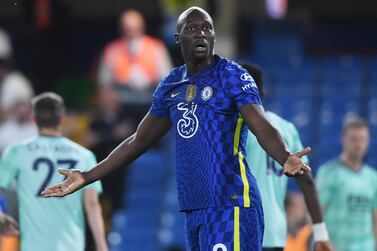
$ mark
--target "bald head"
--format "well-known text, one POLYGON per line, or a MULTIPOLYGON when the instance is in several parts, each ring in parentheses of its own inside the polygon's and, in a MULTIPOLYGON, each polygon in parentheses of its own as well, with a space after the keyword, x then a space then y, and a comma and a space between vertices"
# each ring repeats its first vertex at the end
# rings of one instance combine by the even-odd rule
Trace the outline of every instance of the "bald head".
POLYGON ((184 24, 189 17, 201 16, 205 16, 213 26, 213 21, 210 15, 203 9, 199 7, 194 6, 189 8, 180 14, 177 21, 177 31, 179 34, 181 30, 184 25, 184 24))

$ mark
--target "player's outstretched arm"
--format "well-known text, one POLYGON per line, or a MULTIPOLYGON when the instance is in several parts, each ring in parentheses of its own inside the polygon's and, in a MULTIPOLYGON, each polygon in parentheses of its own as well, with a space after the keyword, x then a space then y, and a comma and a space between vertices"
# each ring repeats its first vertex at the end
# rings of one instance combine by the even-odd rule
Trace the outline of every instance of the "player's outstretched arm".
POLYGON ((304 173, 303 175, 295 177, 295 178, 299 185, 303 193, 305 200, 313 225, 313 234, 315 243, 314 247, 314 251, 332 251, 334 250, 329 239, 329 238, 325 223, 323 221, 322 212, 317 192, 314 181, 309 173, 304 173))
POLYGON ((247 104, 240 108, 241 115, 249 128, 254 134, 257 138, 259 143, 266 152, 270 156, 281 164, 284 168, 284 173, 289 176, 292 176, 298 174, 303 174, 304 172, 311 171, 310 167, 305 164, 300 158, 305 155, 309 153, 311 149, 308 147, 297 153, 292 154, 287 148, 285 143, 279 132, 274 128, 266 118, 263 107, 261 105, 251 104, 247 104))
POLYGON ((140 123, 135 133, 125 140, 112 151, 109 156, 95 166, 90 170, 86 172, 81 172, 78 170, 59 170, 60 173, 68 176, 64 182, 53 186, 48 187, 41 193, 45 197, 61 197, 74 192, 86 185, 100 179, 112 171, 117 168, 126 166, 136 159, 142 154, 148 150, 150 146, 156 142, 171 129, 171 121, 167 118, 161 118, 148 113, 140 123))

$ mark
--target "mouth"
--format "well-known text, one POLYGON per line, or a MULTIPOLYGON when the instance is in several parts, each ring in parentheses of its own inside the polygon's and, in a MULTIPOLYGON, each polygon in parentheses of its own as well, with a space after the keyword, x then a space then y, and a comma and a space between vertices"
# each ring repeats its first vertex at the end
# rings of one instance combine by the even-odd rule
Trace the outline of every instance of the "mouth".
POLYGON ((202 41, 199 41, 194 44, 194 48, 195 52, 202 53, 206 51, 207 49, 207 43, 205 41, 201 40, 202 41))

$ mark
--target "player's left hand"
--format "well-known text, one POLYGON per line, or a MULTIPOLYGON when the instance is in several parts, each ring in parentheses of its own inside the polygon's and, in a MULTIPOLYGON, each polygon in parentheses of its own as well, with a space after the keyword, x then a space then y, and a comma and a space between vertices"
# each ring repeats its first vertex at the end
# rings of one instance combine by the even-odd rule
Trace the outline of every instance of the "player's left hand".
POLYGON ((66 180, 61 183, 51 186, 47 187, 41 194, 44 198, 53 197, 62 197, 72 193, 78 190, 84 186, 85 184, 84 174, 79 170, 75 169, 63 169, 59 168, 58 171, 61 174, 67 176, 66 180))
POLYGON ((335 250, 332 245, 330 241, 317 241, 316 243, 315 241, 314 247, 314 251, 335 251, 335 250))
POLYGON ((311 168, 307 165, 300 159, 301 157, 306 155, 311 151, 311 147, 306 147, 306 148, 300 151, 289 156, 284 165, 284 174, 291 177, 292 176, 301 175, 305 172, 311 171, 311 168))

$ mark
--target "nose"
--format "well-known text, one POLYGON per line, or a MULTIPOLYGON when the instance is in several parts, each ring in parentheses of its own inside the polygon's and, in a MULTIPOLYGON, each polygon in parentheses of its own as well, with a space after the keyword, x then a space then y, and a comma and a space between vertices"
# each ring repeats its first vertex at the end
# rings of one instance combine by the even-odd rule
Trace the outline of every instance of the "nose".
POLYGON ((199 28, 195 34, 195 37, 198 38, 205 38, 206 36, 204 31, 200 29, 199 28))

